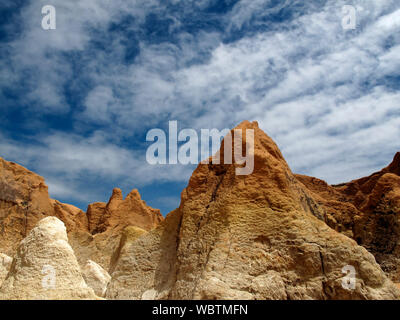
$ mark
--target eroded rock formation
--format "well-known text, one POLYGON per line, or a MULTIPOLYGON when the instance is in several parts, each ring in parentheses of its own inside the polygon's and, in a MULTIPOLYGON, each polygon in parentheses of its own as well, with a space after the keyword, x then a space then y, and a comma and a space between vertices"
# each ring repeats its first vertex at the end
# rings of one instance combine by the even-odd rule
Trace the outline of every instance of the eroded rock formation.
POLYGON ((86 265, 87 260, 93 260, 107 270, 112 256, 120 241, 122 230, 128 226, 137 226, 145 230, 150 230, 159 224, 163 219, 160 211, 149 207, 140 197, 138 191, 134 190, 123 200, 121 189, 115 189, 108 203, 96 203, 89 205, 86 213, 72 205, 62 203, 49 197, 48 189, 43 178, 19 165, 0 158, 0 252, 13 256, 20 241, 25 238, 32 228, 42 219, 48 216, 55 216, 62 220, 66 226, 70 242, 82 267, 86 265))
POLYGON ((81 274, 81 271, 73 251, 69 245, 65 226, 60 220, 55 217, 48 217, 40 220, 36 227, 31 230, 28 235, 19 245, 8 275, 0 287, 0 300, 23 299, 97 299, 92 289, 87 286, 81 274))
POLYGON ((327 224, 337 231, 347 235, 352 238, 374 255, 377 261, 394 282, 400 282, 400 181, 400 153, 397 153, 389 166, 367 177, 338 185, 332 186, 318 179, 299 175, 295 176, 312 192, 314 198, 324 210, 324 218, 327 224))
MULTIPOLYGON (((20 166, 0 159, 0 251, 10 255, 16 254, 9 273, 3 267, 3 278, 7 276, 0 290, 0 298, 10 299, 29 298, 95 298, 103 296, 109 299, 400 299, 400 291, 393 282, 400 282, 400 249, 398 244, 400 235, 400 152, 389 166, 371 176, 334 186, 316 178, 293 174, 275 143, 254 123, 245 121, 236 128, 243 130, 244 141, 234 141, 246 147, 246 129, 254 130, 254 170, 252 174, 242 176, 235 174, 239 164, 227 165, 214 163, 198 165, 182 195, 180 206, 163 219, 159 211, 148 207, 135 189, 124 200, 121 190, 115 188, 108 202, 90 204, 86 213, 75 207, 49 199, 46 186, 42 178, 20 166), (43 264, 52 266, 53 262, 67 272, 60 271, 66 286, 50 291, 43 291, 43 264), (343 285, 344 269, 351 267, 356 271, 355 288, 350 290, 343 285), (47 216, 56 216, 65 223, 70 245, 66 241, 65 230, 47 216), (76 259, 80 265, 87 283, 95 290, 97 297, 86 284, 77 266, 76 259), (25 287, 33 288, 31 295, 25 287)), ((225 149, 223 143, 219 153, 223 158, 225 149)))
POLYGON ((19 243, 29 232, 36 224, 40 220, 45 217, 55 215, 53 206, 48 195, 48 190, 43 178, 19 165, 12 162, 8 162, 0 158, 0 251, 10 256, 13 255, 19 243))
MULTIPOLYGON (((310 190, 294 176, 274 142, 255 123, 243 122, 237 129, 253 129, 255 133, 254 152, 255 165, 253 174, 246 176, 235 175, 235 168, 239 165, 201 164, 195 170, 186 189, 182 192, 180 207, 169 214, 161 225, 140 238, 129 246, 116 265, 106 294, 107 298, 156 299, 378 299, 396 299, 400 297, 398 289, 387 277, 376 262, 374 256, 350 238, 330 228, 326 223, 326 210, 310 190), (348 290, 342 287, 342 269, 346 266, 353 266, 356 271, 356 286, 354 290, 348 290)), ((221 156, 225 149, 221 146, 221 156)))
POLYGON ((110 268, 110 261, 120 242, 120 239, 124 229, 129 226, 134 226, 147 231, 152 229, 160 223, 163 219, 159 210, 149 207, 141 198, 137 190, 134 190, 123 200, 121 189, 115 188, 108 203, 96 203, 89 205, 87 212, 88 224, 88 231, 83 231, 79 230, 69 233, 70 242, 76 253, 80 263, 83 264, 88 260, 93 260, 106 270, 110 268))
POLYGON ((111 278, 109 274, 104 269, 94 262, 90 260, 88 260, 82 271, 83 276, 86 283, 90 288, 92 288, 97 296, 102 297, 104 296, 107 286, 111 278))
POLYGON ((162 215, 158 209, 154 209, 148 206, 141 198, 139 192, 135 189, 130 192, 124 200, 120 188, 115 188, 113 191, 108 203, 96 203, 88 206, 88 213, 89 229, 90 233, 95 234, 105 232, 111 229, 119 231, 130 225, 136 226, 145 230, 150 230, 157 226, 163 219, 162 215))

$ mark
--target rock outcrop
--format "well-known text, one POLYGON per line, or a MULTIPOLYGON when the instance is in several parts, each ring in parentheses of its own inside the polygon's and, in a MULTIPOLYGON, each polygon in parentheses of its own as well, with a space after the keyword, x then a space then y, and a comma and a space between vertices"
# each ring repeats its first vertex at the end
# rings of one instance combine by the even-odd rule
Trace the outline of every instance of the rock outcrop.
POLYGON ((131 241, 126 245, 122 244, 123 250, 120 251, 114 259, 110 272, 112 278, 108 286, 105 298, 111 299, 142 299, 147 300, 156 299, 168 299, 170 289, 173 285, 175 280, 176 266, 176 251, 178 243, 178 237, 181 215, 179 210, 175 210, 168 214, 166 218, 160 226, 147 233, 140 236, 136 237, 136 241, 131 241))
POLYGON ((12 258, 4 254, 0 253, 0 286, 6 277, 8 273, 11 266, 12 260, 12 258))
POLYGON ((48 190, 43 178, 19 165, 12 162, 8 162, 0 158, 0 251, 12 257, 19 243, 29 232, 36 224, 40 220, 45 217, 54 215, 54 208, 48 195, 48 190))
POLYGON ((16 248, 21 240, 25 238, 32 228, 42 219, 48 216, 56 216, 65 223, 68 232, 77 231, 88 231, 88 220, 86 214, 80 209, 68 204, 64 204, 56 200, 50 199, 47 187, 43 178, 38 175, 15 163, 6 161, 0 157, 0 250, 9 255, 14 255, 16 248))
POLYGON ((88 231, 88 221, 86 213, 80 209, 72 205, 59 202, 59 201, 51 199, 51 203, 53 204, 54 210, 54 215, 62 221, 63 221, 67 229, 67 233, 79 230, 84 231, 88 231))
POLYGON ((141 198, 139 192, 135 189, 130 192, 124 200, 120 188, 115 188, 113 191, 108 203, 96 203, 88 207, 88 211, 89 230, 91 234, 96 234, 105 232, 111 229, 114 230, 121 230, 130 225, 136 226, 145 230, 150 230, 157 226, 163 219, 163 217, 158 209, 154 209, 148 206, 141 198))
POLYGON ((32 229, 28 235, 19 245, 8 275, 0 288, 0 300, 53 299, 98 299, 92 289, 87 286, 82 276, 79 265, 72 249, 68 243, 66 229, 63 223, 55 217, 48 217, 38 222, 36 227, 32 229))
MULTIPOLYGON (((235 169, 243 165, 200 164, 194 172, 186 189, 182 192, 180 207, 169 214, 161 225, 133 242, 118 259, 106 294, 106 298, 131 299, 354 299, 399 299, 400 293, 397 288, 386 276, 371 253, 347 236, 332 229, 325 223, 326 213, 324 206, 319 204, 312 191, 299 181, 291 171, 275 143, 254 123, 244 122, 236 128, 243 130, 243 138, 247 129, 254 130, 254 172, 250 175, 240 176, 235 174, 235 169), (354 268, 356 275, 355 287, 350 291, 343 283, 346 269, 354 268)), ((234 141, 245 147, 246 143, 245 137, 242 141, 234 141)), ((224 156, 224 144, 219 153, 224 156)))
POLYGON ((154 209, 148 206, 141 198, 138 191, 134 190, 123 200, 121 189, 115 188, 108 203, 96 203, 89 205, 87 212, 88 222, 88 232, 79 231, 69 233, 70 242, 76 253, 80 264, 84 264, 88 260, 94 261, 107 270, 109 269, 112 256, 117 249, 124 229, 130 226, 136 227, 147 231, 151 230, 163 220, 163 217, 158 209, 154 209))
POLYGON ((326 223, 332 228, 352 238, 374 255, 377 261, 394 282, 400 282, 400 161, 400 153, 397 153, 389 166, 367 177, 338 185, 332 186, 321 180, 305 176, 296 175, 297 179, 306 186, 323 209, 326 223))
POLYGON ((86 283, 90 288, 92 288, 97 296, 102 297, 104 296, 107 286, 111 278, 109 274, 102 268, 94 262, 90 260, 88 260, 82 271, 83 276, 86 283))
POLYGON ((114 252, 110 262, 109 272, 112 273, 114 270, 121 256, 125 256, 131 244, 133 244, 138 238, 147 233, 146 231, 140 228, 134 226, 130 226, 125 228, 121 236, 120 240, 119 245, 115 251, 114 252))
MULTIPOLYGON (((208 164, 201 163, 194 172, 186 189, 182 191, 180 207, 163 218, 159 211, 148 206, 135 189, 124 199, 120 189, 114 189, 108 203, 97 202, 89 205, 86 213, 78 208, 50 199, 43 178, 16 164, 0 159, 0 250, 14 259, 0 253, 0 299, 97 299, 101 297, 112 299, 400 299, 400 290, 393 282, 400 282, 400 152, 389 166, 368 177, 333 186, 317 178, 293 174, 275 143, 255 123, 245 121, 235 129, 242 130, 243 140, 232 142, 236 146, 248 147, 247 152, 254 156, 254 171, 248 175, 237 175, 237 168, 243 168, 243 163, 219 164, 211 157, 208 164), (246 130, 254 130, 254 141, 247 140, 246 130)), ((225 138, 218 153, 222 159, 229 150, 225 145, 229 140, 225 138)))
POLYGON ((110 260, 119 243, 122 230, 128 226, 136 226, 145 230, 150 230, 159 224, 163 219, 160 211, 150 207, 141 199, 138 191, 134 190, 123 200, 121 189, 115 189, 108 203, 96 203, 89 205, 86 213, 72 205, 62 203, 49 197, 48 189, 43 178, 19 165, 0 158, 0 252, 13 256, 20 241, 24 239, 37 222, 48 216, 58 217, 66 226, 70 242, 82 267, 86 264, 87 260, 92 260, 99 264, 105 269, 109 268, 110 260))

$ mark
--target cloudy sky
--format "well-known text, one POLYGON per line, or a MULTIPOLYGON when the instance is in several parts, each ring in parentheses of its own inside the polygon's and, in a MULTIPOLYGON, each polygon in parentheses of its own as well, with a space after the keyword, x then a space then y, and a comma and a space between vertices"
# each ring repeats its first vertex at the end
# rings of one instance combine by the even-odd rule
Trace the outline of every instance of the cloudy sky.
POLYGON ((331 183, 339 183, 367 175, 387 165, 400 146, 400 2, 396 0, 307 0, 75 0, 2 0, 0 6, 0 156, 23 165, 45 177, 52 197, 85 208, 89 202, 107 201, 113 187, 120 187, 126 195, 132 188, 138 188, 144 199, 165 214, 179 204, 180 192, 186 185, 194 166, 173 165, 153 167, 146 162, 146 133, 153 128, 167 128, 169 120, 177 120, 180 128, 230 128, 245 120, 257 120, 261 128, 277 142, 293 171, 322 178, 331 183), (43 5, 53 5, 56 9, 56 30, 42 30, 43 5), (356 7, 356 30, 344 30, 342 24, 344 4, 356 7))

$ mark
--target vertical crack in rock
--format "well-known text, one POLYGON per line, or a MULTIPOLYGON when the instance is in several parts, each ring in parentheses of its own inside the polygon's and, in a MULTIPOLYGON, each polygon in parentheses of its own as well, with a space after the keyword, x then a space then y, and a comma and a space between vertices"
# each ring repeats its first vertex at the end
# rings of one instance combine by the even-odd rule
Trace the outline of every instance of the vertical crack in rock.
POLYGON ((319 247, 319 252, 321 263, 321 270, 324 277, 326 277, 325 273, 325 269, 324 262, 323 253, 322 253, 320 248, 319 247))

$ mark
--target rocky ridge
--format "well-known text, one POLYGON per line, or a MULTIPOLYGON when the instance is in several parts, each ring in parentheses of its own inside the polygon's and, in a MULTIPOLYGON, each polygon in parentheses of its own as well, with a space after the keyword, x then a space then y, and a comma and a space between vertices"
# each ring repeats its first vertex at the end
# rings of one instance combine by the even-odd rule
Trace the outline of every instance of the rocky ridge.
POLYGON ((318 203, 324 209, 324 220, 330 227, 352 238, 374 255, 377 261, 393 281, 400 282, 400 195, 400 153, 397 153, 389 166, 367 177, 338 185, 332 186, 319 179, 300 175, 295 176, 308 188, 318 203))
MULTIPOLYGON (((397 243, 399 238, 400 186, 400 152, 389 166, 371 176, 334 186, 316 178, 293 174, 276 144, 256 124, 245 121, 236 128, 243 131, 243 141, 234 141, 246 148, 246 130, 254 130, 254 172, 246 177, 234 174, 241 164, 226 165, 213 163, 199 165, 193 173, 186 189, 182 191, 180 206, 163 219, 159 211, 148 207, 135 189, 124 200, 121 190, 115 188, 108 203, 96 203, 89 205, 87 212, 49 198, 43 178, 13 163, 0 159, 0 238, 0 251, 15 257, 12 266, 0 290, 0 298, 13 299, 43 297, 60 300, 66 297, 96 299, 103 296, 109 299, 399 299, 400 292, 394 282, 400 282, 399 265, 400 250, 397 243), (73 272, 66 277, 76 293, 71 291, 47 293, 41 292, 37 281, 39 266, 46 261, 66 268, 63 262, 53 258, 55 249, 68 256, 68 266, 73 272), (48 216, 56 217, 64 222, 74 254, 64 245, 62 249, 47 248, 40 238, 43 230, 63 228, 48 225, 48 216), (348 289, 343 284, 345 272, 352 267, 355 272, 354 288, 348 289), (27 253, 31 257, 34 279, 24 279, 26 265, 18 261, 25 261, 27 253), (25 292, 23 286, 34 287, 35 297, 25 292), (76 269, 76 261, 81 265, 76 269)), ((223 157, 225 149, 223 141, 219 152, 223 157)))
POLYGON ((121 189, 115 188, 108 203, 98 203, 90 204, 86 213, 72 205, 62 203, 49 197, 48 189, 43 178, 19 165, 0 158, 0 252, 13 256, 20 241, 24 239, 36 224, 42 219, 49 216, 54 216, 63 221, 66 227, 70 243, 74 250, 81 266, 85 265, 88 260, 93 260, 108 270, 111 257, 119 243, 122 230, 130 225, 137 226, 145 230, 150 230, 159 224, 163 219, 159 210, 149 207, 140 197, 138 191, 134 190, 123 200, 121 189))
MULTIPOLYGON (((398 299, 400 294, 395 285, 389 280, 375 260, 374 256, 349 237, 330 228, 326 222, 326 208, 315 200, 312 193, 291 171, 275 143, 258 127, 257 123, 243 122, 237 129, 252 129, 255 133, 254 151, 255 165, 253 174, 246 176, 235 176, 235 165, 199 165, 193 174, 186 189, 182 192, 180 207, 169 214, 162 224, 133 243, 119 259, 106 293, 106 298, 139 299, 143 298, 164 299, 398 299), (343 276, 342 269, 347 266, 353 266, 356 271, 356 285, 354 290, 348 290, 342 287, 343 276)), ((223 155, 224 147, 219 151, 223 155)))

